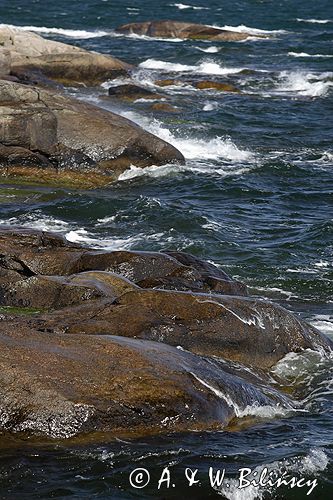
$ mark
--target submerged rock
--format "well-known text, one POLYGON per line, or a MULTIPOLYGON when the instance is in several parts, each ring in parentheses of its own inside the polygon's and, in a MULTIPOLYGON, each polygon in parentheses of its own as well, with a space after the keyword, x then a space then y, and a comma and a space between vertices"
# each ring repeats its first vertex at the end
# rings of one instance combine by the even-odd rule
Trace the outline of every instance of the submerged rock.
POLYGON ((182 81, 173 79, 159 79, 161 80, 156 80, 154 83, 158 86, 162 87, 173 86, 180 86, 184 84, 182 81))
POLYGON ((209 89, 227 92, 231 92, 240 93, 240 90, 233 85, 231 84, 221 82, 211 81, 206 80, 204 81, 200 81, 193 84, 197 89, 204 90, 211 90, 209 89))
POLYGON ((179 109, 175 107, 168 103, 155 103, 151 105, 150 109, 154 111, 170 113, 175 113, 179 112, 179 109))
POLYGON ((133 164, 142 167, 175 162, 184 163, 184 157, 176 148, 146 131, 132 122, 120 116, 85 103, 36 87, 27 86, 0 80, 0 174, 6 178, 23 178, 29 181, 72 185, 80 187, 97 187, 114 181, 128 167, 133 164))
POLYGON ((77 83, 96 84, 109 79, 120 76, 126 76, 131 69, 131 65, 110 56, 88 51, 68 44, 45 39, 34 33, 11 27, 1 26, 0 31, 0 66, 5 67, 4 75, 10 73, 24 79, 28 76, 33 79, 40 80, 42 76, 64 83, 77 83))
POLYGON ((140 86, 132 84, 126 84, 118 86, 110 87, 107 94, 111 97, 115 97, 126 100, 130 101, 134 101, 138 99, 162 99, 165 97, 155 92, 140 86))
POLYGON ((0 229, 0 431, 27 432, 54 438, 72 437, 81 433, 102 432, 115 436, 124 435, 140 435, 157 432, 223 428, 238 418, 249 414, 249 408, 264 405, 287 410, 293 408, 293 401, 268 384, 270 379, 262 374, 288 353, 311 349, 329 351, 333 345, 328 339, 284 309, 267 301, 245 297, 246 289, 217 267, 194 256, 181 252, 164 253, 93 250, 69 243, 59 236, 41 231, 7 229, 0 229))
POLYGON ((221 41, 239 41, 244 40, 251 36, 251 34, 225 30, 204 25, 191 23, 168 20, 162 21, 151 21, 126 24, 116 29, 116 32, 124 34, 135 34, 153 37, 191 39, 221 41))

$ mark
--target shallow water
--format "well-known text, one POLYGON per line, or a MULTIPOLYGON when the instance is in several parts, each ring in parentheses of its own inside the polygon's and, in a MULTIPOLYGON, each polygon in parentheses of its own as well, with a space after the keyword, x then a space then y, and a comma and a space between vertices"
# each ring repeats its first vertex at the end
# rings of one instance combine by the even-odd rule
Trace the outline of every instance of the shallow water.
MULTIPOLYGON (((217 79, 233 84, 243 92, 239 95, 196 90, 189 85, 165 89, 180 110, 179 114, 152 114, 144 101, 127 106, 98 98, 107 93, 108 83, 96 89, 68 89, 71 94, 122 114, 177 146, 187 158, 187 166, 151 167, 142 171, 134 166, 113 187, 95 192, 21 186, 0 186, 0 223, 59 231, 70 240, 107 249, 184 250, 214 262, 248 285, 252 294, 269 298, 294 311, 325 333, 333 335, 332 237, 333 233, 333 124, 332 120, 333 88, 333 7, 330 1, 241 1, 231 2, 191 0, 187 3, 142 1, 76 0, 49 3, 35 0, 1 0, 0 17, 3 23, 24 26, 51 38, 114 55, 137 65, 136 80, 153 89, 156 78, 217 79), (221 43, 168 40, 116 36, 112 30, 122 23, 146 20, 151 17, 183 19, 252 32, 253 38, 247 42, 221 43), (259 39, 256 34, 270 34, 271 39, 259 39)), ((332 361, 313 359, 310 354, 309 359, 289 358, 278 369, 280 374, 294 374, 300 391, 297 397, 306 411, 273 419, 269 411, 262 410, 255 425, 235 432, 195 433, 86 447, 57 445, 38 448, 28 443, 21 447, 5 446, 0 455, 0 498, 66 498, 176 498, 189 492, 193 498, 207 498, 219 495, 209 484, 207 468, 226 469, 226 476, 235 481, 241 467, 259 468, 265 466, 319 480, 310 498, 330 499, 333 483, 332 361), (129 473, 139 465, 150 470, 152 478, 150 485, 141 490, 129 487, 129 473), (164 467, 169 464, 175 488, 157 490, 157 482, 164 467), (186 467, 199 470, 201 485, 188 488, 184 472, 186 467)), ((233 500, 264 498, 306 498, 307 488, 238 489, 231 479, 220 495, 233 500)))

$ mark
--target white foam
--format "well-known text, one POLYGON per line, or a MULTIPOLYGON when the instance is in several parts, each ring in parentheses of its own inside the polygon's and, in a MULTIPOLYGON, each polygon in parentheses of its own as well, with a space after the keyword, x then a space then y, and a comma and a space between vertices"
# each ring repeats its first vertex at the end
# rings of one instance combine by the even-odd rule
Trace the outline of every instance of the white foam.
POLYGON ((170 72, 189 72, 201 74, 224 75, 233 74, 238 73, 244 70, 244 68, 230 68, 224 67, 213 61, 203 61, 197 65, 186 65, 178 63, 175 63, 153 59, 148 59, 142 62, 139 66, 146 69, 160 70, 170 72))
MULTIPOLYGON (((248 150, 241 149, 237 147, 229 137, 218 137, 211 139, 200 139, 191 136, 179 137, 172 133, 164 124, 157 120, 152 120, 147 117, 143 116, 131 111, 126 111, 121 113, 124 116, 138 124, 150 132, 173 145, 182 152, 186 159, 207 160, 224 159, 234 163, 252 160, 255 158, 255 154, 248 150)), ((190 168, 195 171, 195 166, 190 168)))
POLYGON ((265 287, 255 286, 254 289, 256 291, 269 292, 278 293, 287 297, 286 301, 287 300, 289 300, 292 298, 297 298, 298 296, 293 293, 293 292, 276 287, 265 287))
POLYGON ((218 63, 206 61, 207 62, 203 62, 198 66, 197 71, 198 73, 205 74, 222 75, 235 74, 240 72, 244 70, 244 68, 229 68, 221 66, 218 63))
POLYGON ((186 170, 186 168, 182 166, 178 165, 149 166, 149 167, 142 168, 132 165, 129 169, 125 170, 118 178, 119 181, 125 181, 140 177, 144 177, 144 176, 148 177, 155 178, 163 177, 178 173, 186 170))
POLYGON ((329 463, 329 460, 326 454, 322 449, 315 448, 311 450, 310 449, 310 453, 304 457, 300 458, 301 471, 304 473, 313 474, 324 471, 327 467, 329 463))
POLYGON ((303 52, 298 52, 300 53, 294 52, 288 52, 289 57, 290 56, 304 58, 332 58, 333 56, 333 55, 317 54, 310 54, 303 52))
POLYGON ((0 220, 0 225, 17 226, 38 229, 44 231, 50 231, 61 232, 68 231, 70 225, 68 222, 44 215, 41 211, 37 211, 31 214, 27 213, 19 217, 14 217, 7 219, 0 220))
POLYGON ((271 419, 279 417, 284 417, 288 416, 291 412, 295 412, 296 410, 292 408, 288 409, 282 407, 278 405, 277 406, 265 405, 254 404, 246 406, 243 410, 239 411, 238 417, 240 418, 248 416, 254 416, 265 419, 271 419))
POLYGON ((185 138, 175 137, 171 132, 166 129, 160 129, 160 131, 156 131, 157 135, 161 136, 165 135, 165 139, 179 149, 184 155, 186 159, 198 159, 209 160, 221 158, 231 161, 239 162, 248 160, 254 156, 254 154, 247 150, 240 149, 234 144, 230 138, 217 137, 213 139, 208 140, 192 138, 185 138))
MULTIPOLYGON (((252 470, 251 477, 257 480, 263 470, 267 468, 269 472, 273 470, 277 477, 283 477, 287 480, 293 477, 300 478, 309 475, 314 475, 325 470, 329 463, 328 455, 320 448, 312 448, 306 456, 296 456, 291 458, 287 458, 283 460, 261 465, 252 470)), ((241 490, 239 487, 239 479, 229 479, 223 482, 222 487, 214 486, 215 490, 228 500, 261 500, 267 497, 266 493, 268 493, 270 498, 275 498, 274 491, 275 488, 268 485, 257 487, 251 484, 241 490)), ((317 484, 314 479, 314 482, 306 486, 302 487, 301 491, 306 495, 311 489, 315 488, 317 484)))
POLYGON ((189 72, 194 71, 198 67, 194 66, 186 65, 178 63, 174 63, 163 61, 152 59, 147 59, 147 60, 139 64, 139 67, 147 69, 163 70, 167 71, 178 72, 189 72))
POLYGON ((275 365, 271 370, 272 375, 278 378, 279 382, 286 386, 291 386, 296 387, 304 399, 298 401, 304 410, 311 409, 312 405, 317 403, 321 397, 326 397, 333 394, 332 378, 331 374, 332 372, 333 352, 329 350, 324 350, 322 347, 318 346, 317 350, 309 349, 305 349, 300 353, 290 352, 275 365))
MULTIPOLYGON (((326 269, 330 267, 332 264, 330 262, 322 260, 318 261, 319 262, 314 263, 314 266, 318 268, 322 268, 326 269)), ((333 155, 329 153, 326 153, 331 156, 331 157, 328 159, 333 160, 333 155)))
POLYGON ((329 72, 320 74, 307 73, 299 71, 291 72, 283 71, 280 75, 281 82, 279 85, 277 90, 281 92, 293 92, 298 94, 298 95, 315 97, 324 96, 328 93, 333 84, 332 78, 333 74, 329 72))
POLYGON ((12 25, 0 24, 0 28, 6 26, 10 28, 17 29, 24 31, 30 31, 39 33, 50 34, 57 34, 71 38, 82 39, 95 38, 105 36, 110 34, 110 32, 102 31, 89 31, 83 30, 67 29, 51 27, 25 26, 16 26, 12 25))
POLYGON ((217 110, 219 106, 219 103, 217 102, 206 102, 203 107, 203 111, 207 111, 206 112, 210 111, 217 110))
POLYGON ((276 404, 276 406, 270 405, 261 405, 258 403, 251 405, 247 405, 246 407, 242 408, 232 399, 231 395, 223 392, 218 389, 192 372, 190 372, 193 377, 201 384, 205 387, 209 389, 214 395, 221 399, 225 401, 229 407, 233 409, 234 413, 237 418, 243 418, 249 416, 253 416, 266 419, 269 419, 283 416, 286 417, 291 411, 295 411, 293 407, 289 403, 285 402, 286 406, 282 407, 280 404, 276 404))
POLYGON ((209 10, 209 8, 207 7, 198 6, 194 6, 186 4, 179 3, 175 3, 173 4, 168 4, 171 6, 177 7, 178 9, 183 10, 187 9, 198 10, 209 10))
POLYGON ((249 27, 243 24, 242 25, 234 26, 224 25, 223 27, 214 25, 212 27, 219 29, 243 33, 247 33, 251 35, 260 35, 279 34, 283 34, 288 32, 284 30, 266 30, 255 28, 249 27))
POLYGON ((311 23, 316 24, 326 24, 332 22, 332 20, 326 20, 328 19, 323 20, 317 19, 309 19, 297 18, 296 20, 299 22, 311 23))
POLYGON ((153 37, 145 35, 142 35, 134 33, 125 34, 113 32, 109 34, 115 37, 120 37, 131 38, 139 40, 153 42, 151 41, 157 42, 155 41, 168 42, 175 43, 184 42, 184 39, 178 38, 173 38, 157 37, 153 37))
POLYGON ((212 46, 207 48, 195 47, 195 48, 200 51, 207 53, 216 53, 220 51, 221 49, 219 47, 215 46, 212 46))
POLYGON ((310 322, 310 324, 319 330, 323 333, 327 335, 333 335, 333 316, 325 315, 317 315, 313 317, 313 318, 310 322))
POLYGON ((93 247, 106 249, 107 250, 111 250, 126 249, 131 248, 133 244, 140 240, 140 235, 126 238, 100 238, 94 237, 94 235, 83 228, 79 228, 77 229, 68 231, 65 235, 66 239, 71 242, 76 243, 85 244, 93 247))

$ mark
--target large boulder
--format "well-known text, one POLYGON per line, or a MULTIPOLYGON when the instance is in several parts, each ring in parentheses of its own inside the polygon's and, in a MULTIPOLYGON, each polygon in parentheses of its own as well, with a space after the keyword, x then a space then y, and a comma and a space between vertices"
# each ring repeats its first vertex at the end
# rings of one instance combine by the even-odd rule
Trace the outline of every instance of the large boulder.
POLYGON ((82 82, 88 84, 95 84, 117 76, 121 73, 127 75, 132 66, 111 56, 88 51, 71 45, 45 39, 34 33, 17 28, 2 26, 0 30, 0 75, 11 73, 20 77, 28 76, 39 79, 41 75, 63 83, 69 83, 82 82))
POLYGON ((127 24, 117 28, 116 32, 127 35, 130 34, 137 34, 151 37, 168 38, 194 39, 201 40, 226 41, 241 41, 246 39, 251 36, 251 34, 232 31, 216 28, 210 26, 198 24, 168 20, 164 20, 162 21, 153 21, 133 23, 127 24))
POLYGON ((131 165, 143 167, 151 165, 159 165, 172 162, 183 163, 185 158, 176 148, 148 132, 144 131, 141 127, 122 117, 89 104, 39 88, 0 80, 0 170, 3 177, 23 177, 27 180, 50 183, 67 184, 85 187, 96 187, 107 184, 117 179, 120 174, 131 165))

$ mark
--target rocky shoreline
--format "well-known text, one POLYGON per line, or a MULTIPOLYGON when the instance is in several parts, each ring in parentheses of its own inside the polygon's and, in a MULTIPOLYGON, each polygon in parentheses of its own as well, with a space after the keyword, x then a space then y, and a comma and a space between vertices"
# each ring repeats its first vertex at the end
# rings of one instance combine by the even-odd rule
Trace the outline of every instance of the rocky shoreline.
MULTIPOLYGON (((154 89, 144 87, 131 78, 133 66, 110 56, 88 51, 71 45, 45 39, 34 33, 4 26, 0 28, 0 174, 5 182, 20 182, 83 188, 97 188, 115 182, 124 171, 133 165, 143 168, 149 166, 175 163, 182 165, 185 161, 181 151, 132 122, 114 113, 69 97, 64 91, 64 86, 95 86, 107 81, 116 81, 119 77, 130 83, 110 85, 107 97, 101 94, 101 98, 119 99, 133 102, 142 99, 152 102, 148 111, 159 113, 175 113, 179 111, 163 90, 169 85, 190 85, 205 92, 210 91, 240 93, 238 89, 226 82, 206 80, 157 80, 154 89)), ((173 36, 177 35, 182 23, 158 23, 159 30, 173 28, 173 36)), ((237 33, 239 40, 247 37, 242 33, 237 33)), ((225 37, 231 33, 222 30, 225 37)), ((135 33, 135 29, 131 27, 128 31, 135 33)), ((186 33, 191 29, 188 25, 186 33)))
POLYGON ((56 82, 63 84, 93 85, 128 73, 132 66, 112 57, 90 52, 65 44, 44 39, 38 35, 11 28, 0 28, 0 172, 3 179, 10 182, 11 180, 86 188, 99 187, 115 181, 123 171, 134 164, 141 167, 171 163, 184 163, 184 157, 177 149, 123 117, 61 94, 61 87, 53 88, 56 82))
MULTIPOLYGON (((286 310, 270 302, 248 296, 246 287, 215 266, 183 252, 107 252, 74 245, 54 234, 31 230, 0 228, 0 432, 59 439, 105 433, 113 437, 123 435, 140 436, 151 433, 221 429, 237 425, 238 420, 256 415, 250 410, 261 405, 292 411, 298 405, 270 371, 287 354, 308 349, 330 353, 333 346, 330 340, 286 310)), ((159 112, 178 112, 166 99, 163 89, 170 85, 192 85, 201 91, 240 93, 238 89, 222 81, 157 80, 158 93, 137 85, 131 78, 132 66, 118 59, 49 40, 14 28, 0 27, 0 174, 5 182, 26 182, 85 188, 98 188, 114 182, 132 165, 139 167, 185 162, 183 155, 176 148, 123 117, 65 95, 64 85, 94 85, 121 77, 128 78, 129 83, 111 86, 105 99, 160 100, 152 108, 159 112)), ((204 26, 169 22, 122 26, 118 33, 149 36, 234 41, 246 39, 249 35, 204 26)))

